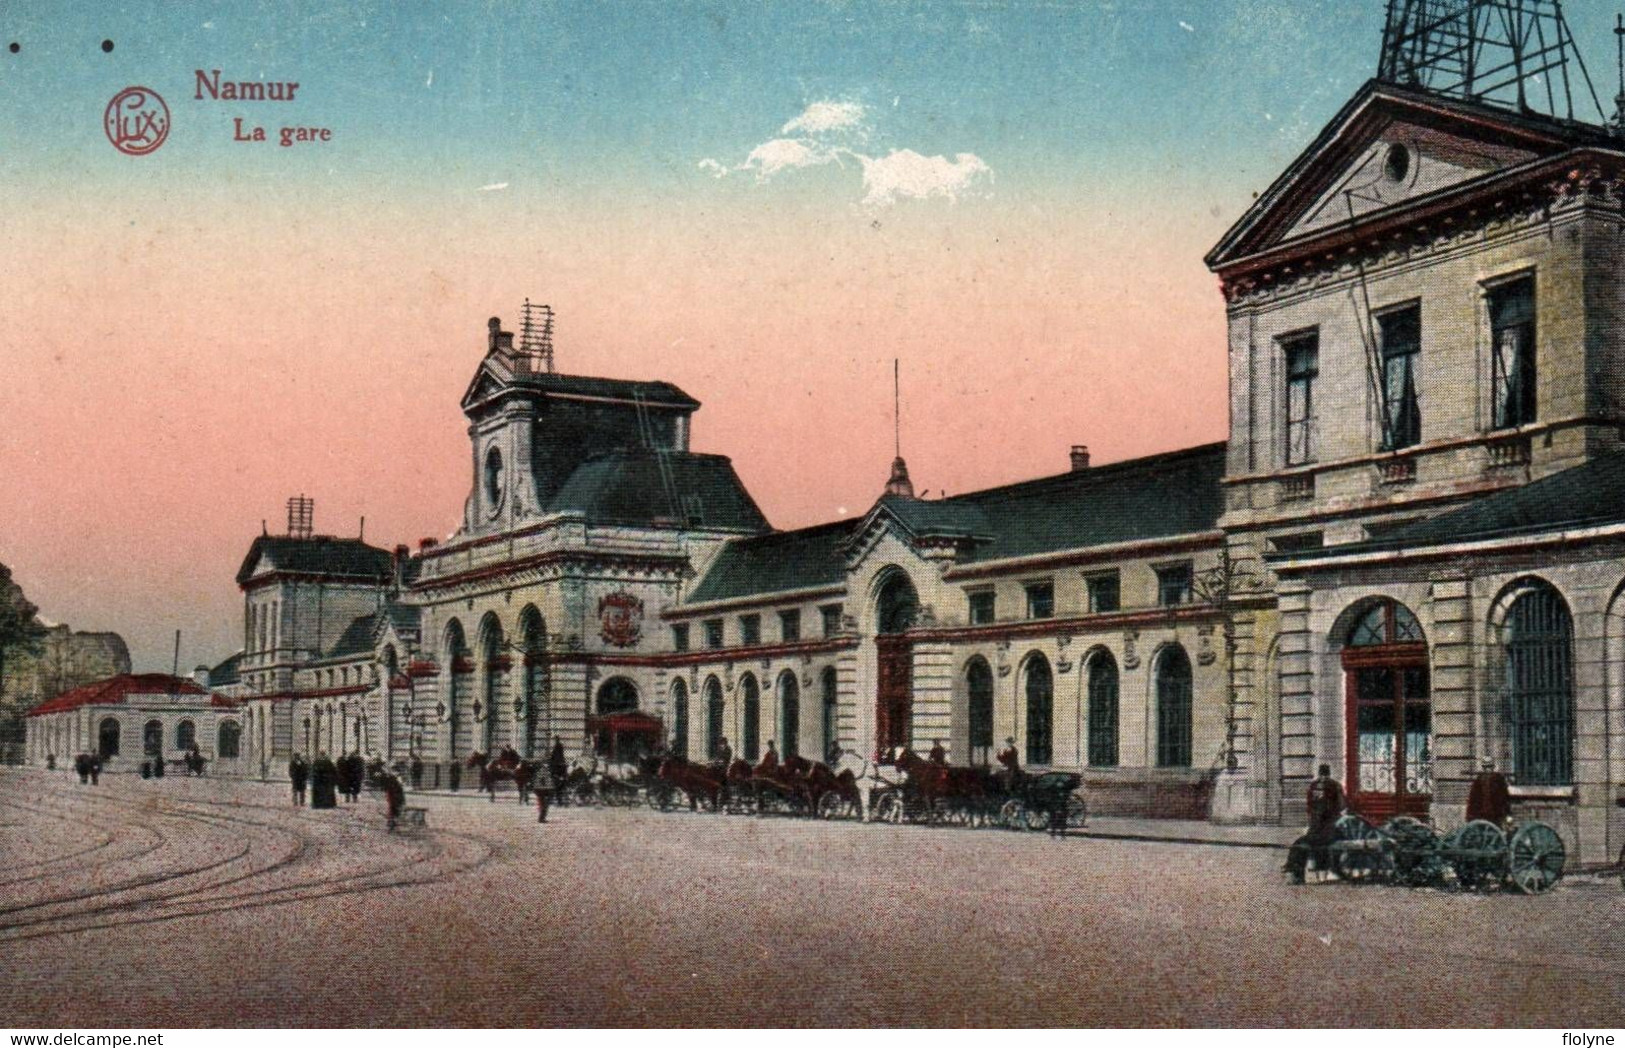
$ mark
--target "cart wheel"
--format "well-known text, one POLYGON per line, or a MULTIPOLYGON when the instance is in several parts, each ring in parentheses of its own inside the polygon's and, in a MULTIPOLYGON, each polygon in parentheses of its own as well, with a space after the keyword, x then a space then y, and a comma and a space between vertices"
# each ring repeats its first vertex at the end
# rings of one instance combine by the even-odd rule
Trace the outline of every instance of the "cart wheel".
POLYGON ((1024 806, 1020 800, 1013 799, 1006 802, 999 811, 999 824, 1006 828, 1013 829, 1019 828, 1023 825, 1024 817, 1024 806))
POLYGON ((1027 808, 1024 812, 1025 827, 1028 831, 1035 832, 1043 831, 1048 827, 1049 819, 1048 813, 1035 808, 1027 808))
POLYGON ((903 805, 901 797, 895 793, 884 793, 875 802, 874 808, 875 812, 874 817, 876 821, 895 823, 901 823, 903 816, 903 805))
MULTIPOLYGON (((1392 856, 1387 847, 1364 850, 1332 851, 1331 868, 1341 880, 1358 883, 1383 879, 1391 875, 1393 867, 1392 856)), ((1353 842, 1387 842, 1384 833, 1357 815, 1347 814, 1337 821, 1338 840, 1353 842)))
POLYGON ((1078 829, 1085 827, 1087 816, 1087 808, 1084 798, 1076 794, 1072 794, 1067 798, 1066 813, 1066 824, 1069 829, 1078 829))
POLYGON ((847 804, 838 792, 833 789, 820 796, 816 805, 816 813, 819 818, 827 820, 847 817, 849 813, 847 804))
POLYGON ((591 782, 585 782, 576 787, 573 802, 580 806, 591 806, 598 801, 597 792, 591 782))
POLYGON ((1486 820, 1473 820, 1446 837, 1445 848, 1452 853, 1451 865, 1461 886, 1469 890, 1497 881, 1506 870, 1507 840, 1501 828, 1486 820))
POLYGON ((1540 894, 1552 887, 1562 876, 1567 852, 1560 837, 1551 827, 1539 822, 1532 822, 1521 827, 1513 834, 1508 853, 1508 870, 1512 884, 1525 894, 1540 894))

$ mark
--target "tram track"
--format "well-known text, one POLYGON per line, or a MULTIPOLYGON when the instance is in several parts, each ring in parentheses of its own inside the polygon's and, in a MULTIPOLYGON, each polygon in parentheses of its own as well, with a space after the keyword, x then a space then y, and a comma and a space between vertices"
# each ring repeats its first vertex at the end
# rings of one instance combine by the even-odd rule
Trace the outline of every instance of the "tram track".
MULTIPOLYGON (((446 880, 491 858, 492 845, 469 834, 439 831, 420 838, 391 838, 409 848, 407 853, 369 869, 330 874, 321 867, 330 845, 309 831, 239 814, 244 810, 286 814, 287 806, 234 802, 227 804, 195 798, 165 797, 158 808, 151 797, 101 796, 96 801, 162 823, 225 828, 243 836, 247 843, 229 855, 187 870, 145 874, 95 889, 0 907, 0 942, 19 941, 204 916, 213 913, 337 897, 446 880), (184 882, 261 853, 271 835, 289 838, 274 858, 199 885, 184 882), (303 874, 289 883, 255 884, 291 872, 303 874), (134 899, 127 896, 145 888, 175 886, 134 899)), ((176 842, 175 830, 138 822, 161 841, 145 855, 176 842)), ((69 819, 72 814, 25 805, 12 805, 51 819, 69 819)), ((364 828, 358 819, 326 827, 344 836, 364 828)))

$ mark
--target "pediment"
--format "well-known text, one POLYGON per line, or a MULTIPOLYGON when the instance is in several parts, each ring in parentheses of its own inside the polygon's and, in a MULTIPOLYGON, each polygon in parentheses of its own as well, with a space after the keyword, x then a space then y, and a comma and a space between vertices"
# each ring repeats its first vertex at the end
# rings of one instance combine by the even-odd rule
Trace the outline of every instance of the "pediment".
POLYGON ((1376 82, 1368 83, 1239 220, 1206 258, 1213 269, 1300 240, 1307 240, 1345 225, 1442 195, 1526 163, 1556 154, 1604 134, 1601 130, 1565 124, 1376 82))
POLYGON ((472 407, 504 391, 508 386, 508 376, 500 372, 490 356, 484 359, 461 399, 461 407, 466 411, 472 407))

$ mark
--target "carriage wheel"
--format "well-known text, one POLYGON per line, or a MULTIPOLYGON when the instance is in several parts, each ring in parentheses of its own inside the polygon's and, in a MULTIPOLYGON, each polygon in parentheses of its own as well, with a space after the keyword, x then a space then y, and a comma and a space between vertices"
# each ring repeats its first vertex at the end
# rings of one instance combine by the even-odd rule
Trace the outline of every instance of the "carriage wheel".
POLYGON ((1073 793, 1067 798, 1066 813, 1066 824, 1069 829, 1078 829, 1085 827, 1087 816, 1087 807, 1083 797, 1073 793))
POLYGON ((1006 828, 1013 829, 1019 828, 1023 825, 1024 815, 1024 806, 1020 800, 1013 799, 1004 803, 999 812, 998 820, 1000 825, 1006 828))
POLYGON ((1507 844, 1505 835, 1499 826, 1484 820, 1476 820, 1468 823, 1450 835, 1445 842, 1446 848, 1457 853, 1450 858, 1459 885, 1469 890, 1496 880, 1505 872, 1507 844))
POLYGON ((822 819, 844 818, 848 815, 847 804, 837 791, 831 790, 819 796, 816 806, 816 815, 822 819))
POLYGON ((874 803, 874 817, 876 821, 890 822, 896 824, 902 822, 904 813, 902 799, 895 791, 882 794, 874 803))
POLYGON ((1551 827, 1539 822, 1532 822, 1521 827, 1513 834, 1508 853, 1508 866, 1511 882, 1524 894, 1539 894, 1551 888, 1562 876, 1566 858, 1566 849, 1560 837, 1551 827))
POLYGON ((1382 832, 1394 841, 1395 851, 1394 858, 1397 876, 1410 886, 1424 886, 1435 884, 1442 879, 1445 863, 1441 850, 1439 835, 1434 828, 1412 816, 1398 814, 1383 824, 1382 832))
POLYGON ((676 790, 667 784, 658 784, 646 790, 646 799, 650 808, 661 812, 668 812, 672 807, 676 790))
POLYGON ((584 782, 576 787, 572 801, 579 806, 593 806, 598 800, 597 792, 592 783, 584 782))
MULTIPOLYGON (((1359 883, 1386 878, 1393 872, 1393 856, 1387 848, 1373 848, 1369 850, 1332 852, 1331 868, 1341 880, 1359 883)), ((1356 842, 1384 842, 1386 835, 1358 816, 1350 814, 1342 817, 1337 821, 1338 840, 1356 842)))
POLYGON ((1045 830, 1049 823, 1049 816, 1048 812, 1035 808, 1026 808, 1024 814, 1025 828, 1031 832, 1037 832, 1045 830))

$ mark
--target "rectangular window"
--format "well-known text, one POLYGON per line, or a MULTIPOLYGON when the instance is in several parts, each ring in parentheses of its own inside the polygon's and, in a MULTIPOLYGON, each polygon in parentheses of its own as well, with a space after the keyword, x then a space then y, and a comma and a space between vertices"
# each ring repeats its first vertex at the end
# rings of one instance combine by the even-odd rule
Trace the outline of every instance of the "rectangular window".
POLYGON ((1054 616, 1054 591, 1052 581, 1028 583, 1025 589, 1026 593, 1028 617, 1034 619, 1050 618, 1054 616))
POLYGON ((677 652, 685 652, 689 650, 689 626, 685 623, 671 626, 673 650, 677 652))
POLYGON ((967 593, 969 622, 973 625, 985 625, 994 623, 996 618, 996 605, 995 592, 990 589, 967 593))
POLYGON ((746 645, 758 645, 761 641, 760 616, 756 614, 740 616, 740 624, 741 644, 746 645))
POLYGON ((1287 378, 1286 461, 1289 466, 1315 462, 1317 450, 1315 387, 1318 376, 1318 332, 1308 332, 1283 341, 1287 378))
POLYGON ((1190 603, 1192 592, 1192 565, 1188 563, 1164 566, 1156 569, 1158 581, 1159 604, 1165 606, 1174 606, 1190 603))
POLYGON ((1493 427, 1506 428, 1533 423, 1536 418, 1535 391, 1535 343, 1534 278, 1526 277, 1497 287, 1488 294, 1492 336, 1492 375, 1493 427))
POLYGON ((1414 305, 1382 314, 1377 318, 1383 370, 1382 385, 1386 411, 1383 421, 1382 450, 1394 450, 1412 446, 1420 442, 1420 421, 1417 374, 1420 351, 1420 306, 1414 305))
POLYGON ((1117 571, 1088 576, 1086 581, 1090 611, 1094 613, 1113 612, 1120 609, 1120 577, 1117 571))
POLYGON ((704 620, 703 627, 706 647, 713 649, 722 648, 724 643, 723 620, 719 619, 704 620))
POLYGON ((825 638, 834 637, 840 633, 842 622, 842 605, 826 605, 820 609, 823 634, 825 638))
POLYGON ((790 610, 780 612, 781 640, 786 643, 791 643, 799 641, 801 637, 800 622, 800 610, 790 610))

